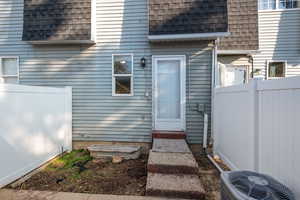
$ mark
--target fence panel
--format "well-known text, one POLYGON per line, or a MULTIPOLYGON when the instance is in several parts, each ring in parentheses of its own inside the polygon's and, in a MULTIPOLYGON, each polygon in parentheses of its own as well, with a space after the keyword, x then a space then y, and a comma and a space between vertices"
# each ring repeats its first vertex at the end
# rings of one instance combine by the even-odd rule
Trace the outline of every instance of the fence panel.
POLYGON ((213 128, 215 137, 214 153, 218 155, 234 170, 252 170, 271 175, 285 184, 295 192, 297 199, 300 199, 300 135, 299 131, 300 107, 300 77, 293 77, 284 79, 263 81, 264 80, 254 80, 247 84, 223 88, 216 89, 215 93, 214 118, 213 128))
POLYGON ((255 87, 255 81, 250 84, 238 85, 229 87, 219 88, 215 89, 214 116, 214 132, 215 136, 214 151, 233 169, 241 169, 239 168, 254 170, 254 136, 254 123, 253 119, 254 111, 254 98, 253 87, 255 87))
POLYGON ((0 188, 31 171, 57 155, 63 150, 72 150, 72 93, 71 88, 55 88, 13 85, 0 84, 0 117, 1 115, 0 126, 1 130, 0 135, 0 188))
POLYGON ((260 172, 269 174, 278 179, 290 187, 297 195, 300 200, 300 155, 300 134, 299 130, 300 106, 300 77, 287 78, 289 79, 266 81, 268 82, 259 82, 258 86, 259 110, 258 108, 259 121, 258 125, 259 131, 257 143, 259 144, 258 165, 258 171, 260 172))

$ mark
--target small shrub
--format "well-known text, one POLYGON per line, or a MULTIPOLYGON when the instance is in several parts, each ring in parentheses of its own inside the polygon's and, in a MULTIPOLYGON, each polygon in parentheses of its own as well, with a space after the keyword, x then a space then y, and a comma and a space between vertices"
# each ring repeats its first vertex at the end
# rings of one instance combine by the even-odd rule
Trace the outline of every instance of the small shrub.
POLYGON ((92 160, 92 158, 87 150, 80 149, 82 150, 74 150, 71 152, 66 154, 52 162, 47 168, 47 169, 52 170, 65 169, 69 169, 75 167, 76 164, 81 163, 85 163, 91 160, 92 160))

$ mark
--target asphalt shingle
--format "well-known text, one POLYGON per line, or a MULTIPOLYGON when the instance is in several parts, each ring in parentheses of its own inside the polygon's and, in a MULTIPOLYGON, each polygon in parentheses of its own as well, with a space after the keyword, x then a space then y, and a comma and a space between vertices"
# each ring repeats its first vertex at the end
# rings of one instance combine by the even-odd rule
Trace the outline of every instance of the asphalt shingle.
POLYGON ((91 40, 91 0, 24 0, 24 12, 23 39, 24 41, 57 40, 91 40))
POLYGON ((229 28, 230 36, 222 38, 220 42, 219 49, 222 50, 258 50, 258 15, 257 0, 228 0, 228 12, 229 28))
POLYGON ((222 32, 228 32, 227 7, 227 0, 149 0, 149 35, 176 34, 184 34, 199 33, 222 32))

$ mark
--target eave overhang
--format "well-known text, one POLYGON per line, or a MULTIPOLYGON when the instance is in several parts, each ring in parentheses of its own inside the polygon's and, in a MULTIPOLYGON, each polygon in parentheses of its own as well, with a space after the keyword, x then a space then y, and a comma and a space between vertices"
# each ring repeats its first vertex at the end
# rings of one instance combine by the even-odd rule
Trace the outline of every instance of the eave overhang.
POLYGON ((254 55, 260 53, 260 50, 218 50, 217 53, 219 55, 254 55))

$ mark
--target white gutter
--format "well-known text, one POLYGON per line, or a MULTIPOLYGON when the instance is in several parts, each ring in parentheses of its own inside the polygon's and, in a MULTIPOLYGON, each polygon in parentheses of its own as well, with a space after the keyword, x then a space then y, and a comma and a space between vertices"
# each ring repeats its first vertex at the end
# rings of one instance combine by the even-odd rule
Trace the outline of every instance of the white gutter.
POLYGON ((214 32, 212 33, 202 33, 184 34, 174 34, 156 35, 148 35, 148 39, 151 41, 161 41, 186 40, 205 40, 216 39, 220 37, 230 36, 229 35, 231 34, 228 32, 214 32))

